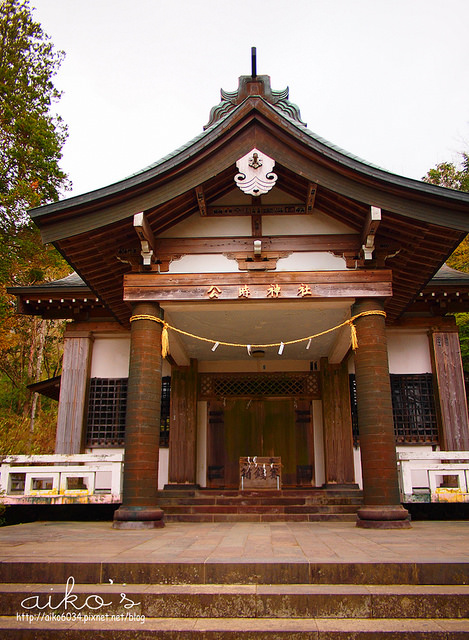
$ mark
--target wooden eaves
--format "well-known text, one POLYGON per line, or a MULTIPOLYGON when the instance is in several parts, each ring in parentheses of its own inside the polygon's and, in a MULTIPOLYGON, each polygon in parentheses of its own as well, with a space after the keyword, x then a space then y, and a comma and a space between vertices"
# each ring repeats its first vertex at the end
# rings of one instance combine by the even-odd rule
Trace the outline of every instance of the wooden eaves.
MULTIPOLYGON (((136 175, 102 189, 33 210, 31 216, 40 229, 44 241, 53 243, 81 276, 88 286, 122 324, 128 323, 131 308, 122 298, 122 275, 130 272, 136 256, 140 255, 140 243, 132 225, 133 215, 143 211, 158 244, 158 235, 200 210, 200 192, 204 208, 232 190, 236 160, 255 146, 275 159, 279 186, 291 196, 306 204, 313 183, 317 186, 313 208, 346 224, 361 237, 366 227, 371 206, 381 208, 382 218, 374 238, 375 262, 367 267, 393 269, 393 296, 386 303, 389 323, 398 318, 411 304, 469 230, 469 195, 391 174, 357 159, 320 138, 268 101, 268 91, 244 99, 190 143, 136 175)), ((348 263, 360 268, 359 256, 349 252, 348 263)), ((268 237, 261 237, 263 245, 276 240, 268 237)), ((287 244, 294 240, 285 235, 282 240, 287 244)))

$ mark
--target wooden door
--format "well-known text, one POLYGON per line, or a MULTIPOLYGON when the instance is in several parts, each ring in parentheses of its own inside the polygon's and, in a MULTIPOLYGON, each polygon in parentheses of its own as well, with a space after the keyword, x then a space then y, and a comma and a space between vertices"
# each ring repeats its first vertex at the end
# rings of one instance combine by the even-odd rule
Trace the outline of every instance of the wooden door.
POLYGON ((297 401, 292 398, 264 399, 253 398, 240 398, 219 402, 209 402, 208 454, 208 486, 239 487, 239 457, 244 456, 282 456, 282 477, 284 485, 311 484, 313 473, 313 457, 310 401, 297 401))

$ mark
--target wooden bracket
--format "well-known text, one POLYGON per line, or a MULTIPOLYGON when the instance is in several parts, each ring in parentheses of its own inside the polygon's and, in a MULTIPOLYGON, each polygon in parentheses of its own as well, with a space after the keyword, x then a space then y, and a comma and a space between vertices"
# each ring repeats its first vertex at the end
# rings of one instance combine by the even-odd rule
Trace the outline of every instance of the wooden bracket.
POLYGON ((159 266, 159 273, 165 273, 169 271, 169 265, 174 261, 181 259, 185 254, 175 255, 177 254, 166 255, 162 254, 158 254, 158 258, 157 258, 156 262, 159 266))
POLYGON ((375 248, 375 238, 381 219, 381 210, 379 207, 371 206, 366 220, 361 239, 362 247, 362 255, 365 260, 371 260, 373 257, 373 252, 375 248))
POLYGON ((308 183, 308 190, 306 200, 306 213, 308 214, 312 214, 313 212, 315 201, 317 190, 317 184, 313 183, 308 183))
POLYGON ((202 186, 197 186, 195 189, 196 194, 197 202, 199 209, 200 214, 203 218, 207 216, 207 207, 205 199, 204 191, 202 186))
POLYGON ((266 252, 262 251, 261 255, 256 255, 253 253, 224 253, 225 257, 236 260, 238 264, 238 269, 242 271, 268 271, 276 269, 278 260, 281 258, 285 258, 292 254, 289 252, 266 252))
POLYGON ((155 239, 153 233, 144 213, 141 212, 134 215, 133 225, 141 243, 141 252, 144 267, 151 267, 151 263, 154 255, 155 245, 155 239))

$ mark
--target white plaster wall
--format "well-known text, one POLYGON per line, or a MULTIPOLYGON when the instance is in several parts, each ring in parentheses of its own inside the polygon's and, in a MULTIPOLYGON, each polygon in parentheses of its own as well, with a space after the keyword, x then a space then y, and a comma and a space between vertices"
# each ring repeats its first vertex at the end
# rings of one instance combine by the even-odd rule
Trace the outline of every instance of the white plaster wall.
MULTIPOLYGON (((239 273, 238 263, 234 260, 218 254, 203 254, 199 255, 187 255, 177 260, 172 261, 169 266, 169 273, 239 273)), ((300 253, 294 253, 287 257, 279 259, 276 271, 312 271, 343 270, 347 269, 345 261, 342 257, 338 257, 328 252, 304 252, 300 253)))
POLYGON ((129 369, 130 341, 130 335, 126 334, 121 336, 104 336, 96 335, 93 345, 91 368, 91 377, 96 378, 123 378, 128 377, 129 369))
POLYGON ((395 374, 408 374, 431 373, 432 369, 429 341, 426 332, 422 331, 388 330, 387 334, 389 365, 390 373, 395 374))
MULTIPOLYGON (((315 210, 312 215, 282 215, 262 216, 262 232, 264 236, 299 235, 303 234, 312 235, 356 233, 354 229, 326 215, 315 210)), ((196 213, 157 236, 161 238, 206 237, 222 237, 251 236, 252 232, 251 225, 251 216, 207 217, 202 217, 196 213)))
POLYGON ((361 457, 360 448, 353 447, 353 457, 354 467, 355 481, 358 485, 361 490, 363 489, 363 482, 361 462, 361 457))
POLYGON ((199 401, 197 407, 197 452, 196 475, 196 481, 202 488, 207 486, 207 401, 199 401))
POLYGON ((324 445, 323 415, 322 410, 322 400, 312 400, 313 433, 314 451, 315 486, 320 487, 325 483, 325 468, 324 445))
POLYGON ((214 254, 203 254, 201 255, 187 255, 178 260, 172 261, 169 266, 169 273, 227 273, 238 272, 238 264, 236 260, 232 260, 222 255, 214 254))
POLYGON ((288 257, 279 259, 277 266, 277 271, 314 271, 337 270, 346 270, 346 264, 344 259, 328 252, 306 252, 302 253, 294 253, 288 257))
POLYGON ((162 490, 167 483, 168 485, 169 475, 169 448, 160 448, 159 451, 158 481, 158 490, 162 490))
MULTIPOLYGON (((389 369, 391 374, 411 374, 432 373, 432 366, 429 342, 427 334, 423 331, 410 331, 395 329, 388 329, 387 334, 389 369)), ((353 355, 348 359, 348 367, 349 373, 355 373, 354 360, 353 355)))
POLYGON ((162 364, 162 377, 172 376, 171 375, 171 366, 169 362, 165 359, 163 359, 162 364))
POLYGON ((356 233, 352 228, 326 215, 315 210, 312 215, 266 216, 262 216, 262 229, 263 235, 267 236, 272 235, 276 236, 289 235, 299 235, 303 234, 308 235, 339 234, 356 233))
POLYGON ((252 233, 250 216, 236 216, 224 218, 220 217, 202 217, 197 213, 172 227, 158 236, 160 238, 182 238, 187 237, 191 238, 204 237, 218 237, 226 236, 230 237, 243 236, 251 236, 252 233))

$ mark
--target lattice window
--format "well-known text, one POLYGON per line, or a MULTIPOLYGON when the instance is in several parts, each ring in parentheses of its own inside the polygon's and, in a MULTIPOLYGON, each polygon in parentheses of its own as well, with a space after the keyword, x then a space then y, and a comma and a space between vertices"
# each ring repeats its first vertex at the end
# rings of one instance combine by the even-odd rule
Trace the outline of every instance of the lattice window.
MULTIPOLYGON (((125 440, 125 428, 128 378, 111 379, 105 378, 91 378, 90 383, 87 428, 87 446, 124 446, 125 440)), ((170 376, 162 378, 160 437, 160 446, 169 447, 170 392, 170 376)))
POLYGON ((170 376, 162 378, 161 412, 160 429, 160 438, 159 447, 169 447, 169 438, 170 416, 170 392, 171 380, 170 376))
POLYGON ((205 398, 244 397, 260 396, 267 397, 298 396, 320 398, 318 373, 262 374, 201 374, 199 378, 200 388, 200 397, 205 398))
MULTIPOLYGON (((438 444, 439 438, 433 387, 433 374, 390 374, 394 427, 396 443, 425 443, 438 444)), ((358 444, 359 437, 357 399, 355 375, 351 374, 350 379, 350 388, 352 423, 354 443, 358 444)))
POLYGON ((353 443, 355 447, 359 447, 358 412, 357 393, 356 386, 356 379, 354 374, 349 374, 350 395, 351 409, 352 427, 353 443))
POLYGON ((438 443, 438 431, 434 399, 432 374, 406 375, 390 374, 396 442, 411 442, 438 443))
POLYGON ((110 379, 106 378, 91 378, 90 383, 87 430, 87 446, 124 446, 127 391, 127 378, 110 379))

